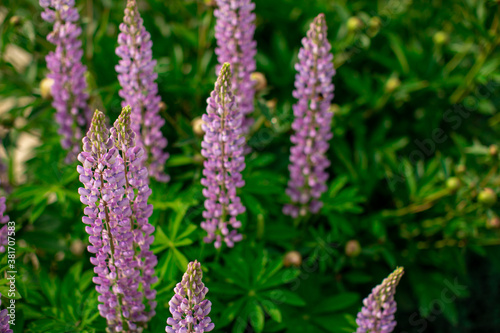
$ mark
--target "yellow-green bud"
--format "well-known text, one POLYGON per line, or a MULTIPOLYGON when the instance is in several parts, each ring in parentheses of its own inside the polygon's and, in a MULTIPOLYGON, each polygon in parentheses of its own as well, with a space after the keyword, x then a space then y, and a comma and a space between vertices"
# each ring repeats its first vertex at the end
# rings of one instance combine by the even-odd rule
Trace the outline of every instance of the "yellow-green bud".
POLYGON ((466 166, 461 164, 461 165, 456 166, 455 171, 457 174, 461 174, 465 173, 466 170, 466 166))
POLYGON ((21 18, 18 16, 12 16, 9 21, 9 22, 12 26, 16 26, 20 24, 21 22, 21 18))
POLYGON ((50 78, 44 78, 40 83, 40 92, 43 99, 49 99, 52 97, 51 90, 54 83, 54 80, 50 78))
POLYGON ((264 90, 267 86, 267 82, 266 78, 263 73, 259 72, 252 72, 250 78, 254 83, 254 88, 256 92, 257 92, 264 90))
POLYGON ((461 184, 460 180, 456 177, 451 177, 446 180, 446 187, 451 190, 454 191, 458 190, 460 188, 461 184))
POLYGON ((385 91, 390 93, 394 91, 401 85, 401 81, 396 77, 392 77, 388 79, 385 86, 385 91))
POLYGON ((498 146, 494 144, 493 144, 489 146, 489 154, 492 156, 496 156, 498 154, 499 150, 498 151, 498 146))
POLYGON ((435 33, 433 37, 433 40, 436 45, 442 45, 447 43, 449 38, 448 34, 446 32, 442 31, 439 31, 435 33))
POLYGON ((490 188, 484 188, 478 195, 478 202, 479 202, 486 206, 491 206, 495 204, 497 200, 497 196, 495 192, 490 188))
POLYGON ((371 29, 378 30, 380 27, 382 23, 380 18, 376 16, 375 16, 371 18, 369 22, 369 26, 371 29))
POLYGON ((350 31, 355 31, 360 29, 363 27, 363 23, 358 17, 352 16, 354 17, 350 17, 347 22, 347 29, 350 31))
POLYGON ((352 240, 348 241, 345 247, 345 254, 349 257, 358 257, 361 252, 361 248, 360 243, 356 240, 352 240))

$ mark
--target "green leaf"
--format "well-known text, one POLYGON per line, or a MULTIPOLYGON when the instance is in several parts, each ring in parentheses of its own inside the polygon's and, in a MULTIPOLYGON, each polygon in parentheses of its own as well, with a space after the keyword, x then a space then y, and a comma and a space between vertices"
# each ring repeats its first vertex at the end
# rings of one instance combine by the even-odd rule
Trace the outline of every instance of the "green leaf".
POLYGON ((316 305, 312 311, 313 313, 318 314, 324 314, 346 309, 354 305, 359 303, 360 297, 357 293, 343 293, 326 299, 322 302, 316 305))
POLYGON ((248 314, 249 319, 252 326, 256 332, 262 332, 264 327, 264 313, 263 309, 260 304, 256 301, 249 303, 251 304, 250 309, 251 309, 248 314))
MULTIPOLYGON (((233 321, 244 305, 247 298, 243 297, 242 297, 237 300, 238 301, 228 303, 224 310, 221 314, 220 318, 217 324, 219 328, 225 327, 226 326, 233 321)), ((246 322, 246 317, 245 320, 246 322)))
POLYGON ((282 315, 280 310, 277 305, 273 302, 269 300, 259 297, 260 302, 263 307, 265 311, 272 319, 278 323, 282 323, 282 315))
POLYGON ((302 298, 295 293, 284 289, 274 289, 274 290, 259 292, 260 295, 278 304, 283 303, 296 306, 304 306, 306 303, 302 298))

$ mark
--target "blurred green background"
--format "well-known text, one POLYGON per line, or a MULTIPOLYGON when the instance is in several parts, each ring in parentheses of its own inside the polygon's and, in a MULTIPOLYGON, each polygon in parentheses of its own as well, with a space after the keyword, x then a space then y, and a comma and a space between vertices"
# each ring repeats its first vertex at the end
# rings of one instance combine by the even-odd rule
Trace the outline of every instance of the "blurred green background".
MULTIPOLYGON (((156 227, 154 249, 159 259, 158 308, 148 332, 163 332, 172 290, 190 260, 202 261, 217 332, 353 332, 361 300, 397 266, 404 266, 406 273, 396 293, 398 305, 396 332, 500 332, 500 225, 497 195, 500 189, 498 138, 500 133, 499 2, 490 0, 356 0, 256 0, 257 68, 268 80, 256 99, 255 123, 249 143, 253 150, 248 156, 241 197, 248 210, 243 219, 244 241, 219 253, 201 241, 204 234, 199 225, 202 220, 200 139, 193 121, 202 115, 215 79, 214 1, 208 0, 138 1, 146 29, 151 33, 160 93, 167 108, 161 114, 168 120, 163 132, 169 139, 167 168, 173 179, 169 184, 152 183, 154 212, 151 221, 156 227), (330 182, 321 213, 296 223, 281 214, 286 188, 293 85, 298 48, 311 20, 320 12, 325 13, 336 70, 333 133, 330 151, 330 182)), ((85 247, 88 242, 81 219, 83 213, 77 190, 80 185, 74 165, 65 165, 50 101, 41 97, 40 82, 47 74, 44 57, 54 47, 44 39, 52 27, 41 20, 38 1, 4 0, 0 4, 0 113, 3 169, 1 177, 10 216, 17 224, 17 307, 15 332, 104 332, 105 323, 96 310, 97 296, 91 281, 93 274, 85 247)), ((113 52, 126 1, 77 1, 82 20, 84 51, 83 62, 87 65, 92 107, 102 109, 112 121, 120 112, 119 86, 114 68, 119 59, 113 52)), ((6 294, 6 279, 0 279, 0 293, 6 294)), ((0 272, 4 276, 6 257, 2 255, 0 272)))

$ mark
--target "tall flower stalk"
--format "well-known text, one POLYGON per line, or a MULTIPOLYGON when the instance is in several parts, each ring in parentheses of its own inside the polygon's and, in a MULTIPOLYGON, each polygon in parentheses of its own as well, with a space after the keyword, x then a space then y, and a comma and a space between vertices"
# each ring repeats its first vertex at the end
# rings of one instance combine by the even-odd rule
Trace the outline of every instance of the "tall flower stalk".
POLYGON ((257 52, 256 43, 254 39, 255 25, 255 14, 252 12, 255 8, 255 4, 250 0, 216 0, 218 8, 214 12, 216 19, 215 34, 217 45, 215 52, 217 56, 219 64, 216 71, 219 72, 223 63, 231 63, 233 74, 232 84, 234 93, 239 110, 245 118, 242 123, 243 129, 243 134, 247 135, 252 121, 248 116, 254 111, 254 98, 255 94, 254 83, 251 79, 251 73, 256 70, 256 65, 255 56, 257 52))
POLYGON ((9 216, 5 214, 6 208, 6 198, 4 197, 0 197, 0 253, 1 253, 5 252, 6 248, 7 243, 8 245, 8 227, 7 222, 9 222, 9 216))
POLYGON ((143 162, 148 168, 149 174, 157 180, 166 183, 170 178, 164 171, 164 165, 169 156, 164 150, 167 145, 167 139, 162 135, 161 128, 166 123, 160 115, 160 105, 161 99, 158 93, 158 87, 155 81, 158 75, 154 71, 156 62, 152 57, 152 44, 151 37, 143 25, 143 20, 140 16, 135 0, 128 0, 123 23, 120 24, 120 31, 116 53, 121 59, 116 67, 118 74, 118 79, 122 88, 118 94, 123 98, 122 107, 129 105, 132 109, 132 128, 138 135, 137 145, 145 149, 147 155, 143 162))
POLYGON ((211 310, 211 302, 205 298, 208 290, 202 281, 202 272, 200 263, 196 261, 189 263, 186 271, 183 276, 182 281, 174 287, 175 294, 169 302, 169 309, 172 315, 167 321, 167 325, 165 331, 168 333, 200 333, 212 331, 214 327, 210 317, 208 317, 211 310))
POLYGON ((223 240, 229 247, 233 247, 235 242, 241 241, 242 237, 236 230, 241 227, 241 223, 236 217, 246 210, 236 192, 244 183, 241 172, 245 167, 243 150, 244 138, 241 125, 243 116, 241 112, 238 112, 238 107, 232 92, 231 67, 226 62, 222 67, 214 89, 207 101, 207 111, 202 118, 204 122, 203 129, 205 133, 201 153, 206 159, 204 163, 203 177, 200 183, 204 186, 203 193, 205 197, 205 210, 203 214, 205 221, 201 223, 202 228, 209 234, 203 239, 208 243, 213 241, 216 248, 220 248, 223 240))
POLYGON ((394 299, 396 288, 404 272, 403 267, 398 267, 396 270, 383 280, 381 284, 376 286, 368 297, 363 300, 363 306, 360 312, 358 313, 356 321, 358 328, 355 333, 391 333, 397 325, 394 316, 397 309, 397 305, 394 299))
POLYGON ((53 24, 53 31, 47 36, 47 40, 56 46, 55 52, 50 52, 46 57, 47 66, 49 70, 48 78, 53 80, 51 91, 53 98, 52 104, 56 111, 56 120, 59 125, 58 133, 62 136, 61 146, 70 151, 66 159, 67 162, 73 162, 80 150, 80 141, 82 137, 82 128, 87 128, 91 117, 91 112, 88 106, 87 84, 85 78, 86 67, 80 62, 83 54, 82 43, 79 39, 81 28, 78 24, 79 16, 74 0, 40 0, 40 4, 44 9, 42 16, 44 20, 53 24))
POLYGON ((326 154, 329 147, 328 141, 332 138, 331 126, 332 114, 329 110, 333 95, 334 88, 332 81, 335 71, 333 67, 333 57, 330 51, 331 47, 327 39, 327 28, 324 15, 320 13, 311 24, 298 55, 299 61, 295 66, 297 71, 293 96, 299 101, 293 106, 294 120, 292 126, 294 133, 291 137, 292 146, 290 152, 290 178, 286 192, 293 203, 284 206, 283 212, 293 217, 304 216, 309 212, 317 213, 322 206, 320 198, 327 188, 326 183, 328 176, 326 169, 330 164, 326 154))
POLYGON ((106 129, 104 115, 101 111, 96 111, 87 135, 83 140, 83 152, 77 157, 83 165, 77 168, 81 181, 85 187, 79 189, 82 203, 86 205, 83 218, 90 243, 88 251, 96 255, 90 259, 95 266, 94 271, 97 275, 93 280, 99 293, 99 312, 107 321, 109 332, 140 332, 154 315, 156 306, 155 297, 156 293, 151 286, 158 279, 153 276, 157 260, 150 248, 154 227, 147 221, 154 208, 146 203, 151 192, 148 186, 148 176, 147 169, 141 165, 145 150, 135 144, 136 135, 131 128, 130 109, 125 107, 110 132, 106 129))
MULTIPOLYGON (((2 309, 4 310, 0 310, 0 333, 13 333, 13 331, 14 330, 10 329, 10 325, 9 323, 10 317, 7 309, 2 309)), ((0 294, 0 306, 1 304, 1 292, 0 294)))

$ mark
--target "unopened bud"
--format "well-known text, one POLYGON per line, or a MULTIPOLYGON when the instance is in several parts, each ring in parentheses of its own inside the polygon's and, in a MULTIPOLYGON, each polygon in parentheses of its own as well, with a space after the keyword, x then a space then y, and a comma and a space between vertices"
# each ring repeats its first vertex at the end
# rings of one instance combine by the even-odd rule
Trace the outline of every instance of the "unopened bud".
POLYGON ((360 243, 356 240, 352 240, 348 241, 345 247, 345 254, 349 257, 358 257, 361 252, 361 248, 360 243))
POLYGON ((395 77, 391 77, 386 83, 385 87, 385 91, 390 93, 396 90, 401 85, 401 81, 397 78, 395 77))
POLYGON ((500 228, 500 218, 496 217, 494 217, 487 220, 487 222, 486 227, 490 229, 496 229, 500 228))
POLYGON ((193 118, 192 125, 193 133, 197 136, 201 137, 202 135, 203 137, 204 133, 202 126, 204 123, 204 121, 200 118, 202 117, 198 117, 194 119, 193 118))
POLYGON ((491 206, 495 204, 497 200, 497 196, 495 192, 490 188, 484 188, 478 195, 478 201, 486 206, 491 206))
POLYGON ((167 106, 165 102, 161 101, 159 103, 159 107, 160 111, 165 111, 167 108, 167 106))
POLYGON ((460 180, 456 177, 451 177, 446 180, 446 187, 451 190, 454 191, 458 190, 460 188, 461 184, 460 180))
POLYGON ((355 31, 360 29, 363 27, 363 23, 358 17, 352 16, 354 17, 350 17, 347 22, 347 27, 349 31, 355 31))
POLYGON ((442 45, 447 43, 449 38, 448 34, 446 32, 442 31, 439 31, 435 33, 433 37, 433 40, 436 45, 442 45))
POLYGON ((254 87, 256 92, 258 92, 264 90, 267 86, 267 80, 263 73, 259 72, 252 72, 250 78, 254 83, 254 87))
POLYGON ((493 144, 489 146, 489 154, 492 156, 496 156, 498 153, 498 146, 494 144, 493 144))
POLYGON ((51 78, 44 78, 40 83, 40 92, 43 99, 49 99, 52 97, 51 90, 54 83, 54 80, 51 78))
POLYGON ((300 266, 302 263, 302 258, 301 254, 297 251, 291 251, 287 252, 283 260, 283 264, 285 267, 289 267, 291 266, 296 267, 300 267, 300 266))

